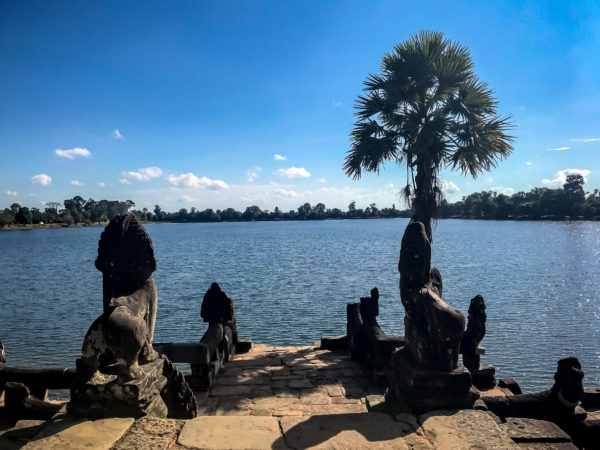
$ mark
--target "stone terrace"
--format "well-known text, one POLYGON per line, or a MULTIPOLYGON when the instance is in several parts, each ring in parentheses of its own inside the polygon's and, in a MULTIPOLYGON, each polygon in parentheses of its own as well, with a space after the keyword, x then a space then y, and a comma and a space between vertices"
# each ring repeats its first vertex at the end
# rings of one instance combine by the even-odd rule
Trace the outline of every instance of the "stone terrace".
MULTIPOLYGON (((129 418, 115 418, 95 420, 75 419, 60 413, 51 422, 21 420, 13 428, 0 424, 0 449, 72 449, 85 448, 102 450, 149 449, 168 449, 299 448, 344 449, 349 448, 449 449, 493 448, 498 449, 540 448, 575 449, 569 438, 557 427, 547 422, 535 421, 501 424, 498 419, 484 411, 471 410, 453 411, 438 411, 416 417, 405 412, 394 417, 381 412, 367 411, 367 405, 381 398, 381 391, 368 380, 358 365, 344 354, 310 347, 273 347, 257 344, 250 353, 239 355, 220 372, 216 384, 210 392, 197 392, 200 416, 190 421, 147 417, 136 420, 129 418)), ((502 389, 496 388, 483 395, 508 395, 502 389)))
POLYGON ((367 411, 366 396, 370 394, 381 394, 382 390, 372 384, 356 362, 352 361, 346 354, 316 349, 312 346, 302 347, 274 347, 258 344, 249 353, 237 355, 235 360, 227 363, 218 376, 215 385, 209 392, 200 392, 196 395, 199 406, 199 415, 306 416, 324 414, 360 413, 367 411))

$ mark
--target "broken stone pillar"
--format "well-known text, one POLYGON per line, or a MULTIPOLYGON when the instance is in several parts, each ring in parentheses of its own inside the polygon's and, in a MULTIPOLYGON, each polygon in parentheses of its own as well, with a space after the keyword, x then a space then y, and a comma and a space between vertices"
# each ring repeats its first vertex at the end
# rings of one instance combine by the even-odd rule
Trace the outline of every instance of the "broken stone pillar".
POLYGON ((463 357, 463 363, 467 368, 471 374, 473 383, 478 389, 490 389, 494 387, 495 383, 495 368, 491 365, 484 365, 480 364, 480 355, 485 353, 485 349, 479 345, 486 332, 486 308, 484 298, 480 295, 478 295, 471 300, 468 312, 468 318, 467 327, 461 341, 460 352, 463 357))
POLYGON ((81 358, 76 361, 77 371, 77 380, 71 387, 71 400, 68 405, 69 414, 86 417, 140 417, 148 415, 160 417, 169 416, 169 411, 161 395, 172 397, 174 390, 178 390, 183 404, 191 397, 189 416, 194 417, 197 408, 193 394, 181 376, 173 378, 184 381, 176 386, 167 383, 174 369, 165 366, 166 359, 153 350, 152 345, 158 299, 152 275, 156 268, 152 241, 143 226, 132 213, 112 219, 101 235, 95 266, 103 273, 103 313, 93 322, 84 339, 81 358))
MULTIPOLYGON (((551 421, 557 425, 571 436, 574 444, 581 448, 597 448, 600 437, 600 421, 594 417, 589 417, 585 409, 586 403, 586 397, 583 385, 584 374, 577 358, 569 357, 558 361, 557 369, 554 377, 555 381, 551 389, 535 393, 498 397, 485 397, 483 401, 488 409, 504 420, 509 417, 521 417, 551 421)), ((595 410, 596 406, 590 405, 590 410, 595 410)))
POLYGON ((405 347, 392 354, 392 365, 388 373, 389 385, 388 398, 393 408, 420 413, 437 409, 458 409, 471 407, 479 395, 476 389, 472 388, 471 376, 468 370, 458 363, 459 349, 465 325, 465 319, 461 312, 447 305, 442 299, 442 280, 440 272, 431 265, 431 248, 423 223, 412 220, 407 227, 402 240, 399 264, 401 300, 405 309, 405 347))
POLYGON ((379 293, 377 288, 372 288, 370 297, 364 297, 360 298, 360 316, 362 321, 362 325, 360 329, 359 339, 364 357, 364 362, 366 369, 372 377, 375 382, 380 385, 385 385, 387 380, 386 373, 389 366, 391 355, 395 349, 405 346, 404 338, 400 336, 388 336, 380 327, 376 319, 379 314, 379 293))

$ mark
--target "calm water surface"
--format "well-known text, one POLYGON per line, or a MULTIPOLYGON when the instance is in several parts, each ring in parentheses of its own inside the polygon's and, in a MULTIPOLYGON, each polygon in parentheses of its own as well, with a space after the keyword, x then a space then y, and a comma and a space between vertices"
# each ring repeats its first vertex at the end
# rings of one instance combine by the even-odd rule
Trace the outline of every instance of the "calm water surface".
MULTIPOLYGON (((407 219, 388 220, 279 222, 147 225, 154 244, 159 269, 154 274, 159 296, 155 342, 199 340, 206 328, 198 315, 203 295, 213 280, 235 301, 240 336, 262 343, 306 346, 322 335, 345 333, 345 304, 366 295, 374 285, 381 291, 379 324, 389 334, 403 334, 403 308, 399 297, 397 264, 401 239, 407 219)), ((600 223, 510 222, 440 220, 434 233, 433 262, 441 271, 444 283, 444 301, 466 313, 471 297, 481 293, 487 302, 487 334, 482 343, 487 351, 481 362, 495 364, 498 378, 512 376, 529 392, 550 387, 558 358, 575 354, 583 365, 586 386, 600 386, 600 223)), ((101 227, 0 232, 0 340, 4 341, 10 365, 35 366, 73 366, 88 327, 101 311, 101 275, 94 266, 101 227)))

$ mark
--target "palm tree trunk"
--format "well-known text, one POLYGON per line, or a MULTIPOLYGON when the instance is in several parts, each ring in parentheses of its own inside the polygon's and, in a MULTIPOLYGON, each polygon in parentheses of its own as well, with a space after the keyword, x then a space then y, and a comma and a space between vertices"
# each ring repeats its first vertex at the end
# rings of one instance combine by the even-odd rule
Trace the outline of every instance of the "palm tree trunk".
POLYGON ((431 226, 432 218, 436 208, 435 198, 433 192, 434 184, 433 169, 428 161, 424 161, 420 158, 417 162, 417 172, 415 180, 416 186, 414 204, 415 214, 412 220, 418 220, 424 224, 429 241, 432 242, 432 230, 431 226))

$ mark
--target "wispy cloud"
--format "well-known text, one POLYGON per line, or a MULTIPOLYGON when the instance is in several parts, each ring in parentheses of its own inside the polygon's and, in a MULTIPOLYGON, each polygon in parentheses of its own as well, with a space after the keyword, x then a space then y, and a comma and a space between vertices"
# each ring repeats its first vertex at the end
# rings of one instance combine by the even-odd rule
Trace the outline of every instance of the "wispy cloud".
POLYGON ((274 160, 281 161, 288 159, 286 158, 288 157, 278 154, 274 154, 274 160))
POLYGON ((199 188, 203 187, 208 189, 215 190, 227 189, 228 185, 222 180, 213 180, 206 177, 198 177, 190 172, 190 173, 178 175, 169 175, 168 180, 172 187, 183 188, 199 188))
POLYGON ((74 148, 66 150, 60 149, 56 149, 54 153, 58 156, 64 158, 72 160, 77 157, 90 158, 92 153, 87 149, 83 148, 74 148))
POLYGON ((16 191, 6 190, 5 193, 8 196, 15 197, 19 194, 16 191))
POLYGON ((37 174, 39 175, 35 175, 30 179, 32 183, 39 184, 45 186, 46 186, 50 185, 52 181, 51 177, 45 174, 37 174))
POLYGON ((84 183, 78 180, 73 180, 69 183, 72 185, 77 186, 84 186, 84 183))
POLYGON ((116 129, 111 132, 112 137, 116 140, 123 140, 124 138, 124 137, 118 129, 116 129))
POLYGON ((494 191, 501 194, 508 195, 512 195, 515 193, 515 189, 511 188, 512 187, 499 186, 495 186, 490 188, 491 191, 494 191))
POLYGON ((570 149, 570 147, 559 147, 555 148, 547 149, 547 151, 562 151, 570 149))
POLYGON ((149 167, 147 168, 141 168, 136 171, 132 171, 126 172, 126 177, 130 179, 134 179, 138 181, 146 182, 159 177, 163 174, 163 170, 158 167, 149 167))
POLYGON ((291 179, 296 178, 306 178, 310 177, 310 173, 304 168, 291 167, 287 169, 280 169, 276 172, 279 176, 291 179))
POLYGON ((527 161, 526 160, 525 165, 530 166, 534 163, 531 163, 533 162, 527 161))
POLYGON ((104 186, 105 188, 105 184, 104 182, 100 182, 99 181, 98 186, 103 188, 104 186))
POLYGON ((131 184, 131 182, 126 178, 121 178, 120 180, 119 178, 119 183, 122 184, 131 184))
POLYGON ((321 183, 326 183, 326 178, 320 178, 318 181, 321 183))
POLYGON ((585 169, 564 169, 556 172, 553 179, 543 179, 542 182, 543 184, 554 187, 561 187, 566 181, 567 175, 579 175, 583 176, 585 182, 587 181, 587 177, 592 171, 585 169))
POLYGON ((600 141, 600 138, 574 138, 569 140, 572 142, 575 142, 584 143, 600 141))
POLYGON ((298 193, 292 190, 280 189, 276 189, 275 192, 278 195, 282 197, 294 198, 298 197, 298 193))
POLYGON ((248 169, 246 172, 247 181, 250 182, 254 182, 260 175, 261 169, 262 168, 257 166, 252 169, 248 169))
POLYGON ((343 102, 336 100, 332 100, 331 102, 331 106, 336 109, 341 107, 343 104, 343 102))

